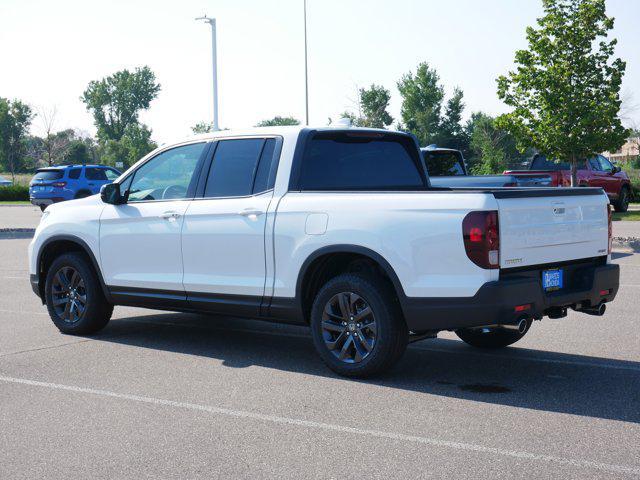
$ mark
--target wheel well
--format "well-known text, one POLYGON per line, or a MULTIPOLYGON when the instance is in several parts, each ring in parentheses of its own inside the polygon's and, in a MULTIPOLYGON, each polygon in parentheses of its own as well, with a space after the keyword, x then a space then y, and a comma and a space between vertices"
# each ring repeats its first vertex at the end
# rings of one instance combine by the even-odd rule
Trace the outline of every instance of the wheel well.
POLYGON ((52 262, 58 257, 63 254, 74 252, 80 253, 85 256, 91 265, 95 267, 89 255, 83 246, 72 240, 55 240, 45 245, 40 254, 38 262, 38 286, 40 293, 40 297, 44 303, 45 301, 44 289, 47 273, 52 262))
POLYGON ((299 291, 303 315, 307 322, 309 321, 311 308, 316 295, 320 288, 331 279, 343 273, 362 273, 382 280, 396 295, 396 299, 399 293, 394 284, 394 280, 380 263, 367 255, 353 252, 332 252, 320 256, 312 261, 304 272, 299 291))
POLYGON ((74 198, 78 198, 81 195, 86 194, 86 196, 91 196, 92 194, 92 192, 90 190, 86 189, 81 189, 75 193, 74 198))

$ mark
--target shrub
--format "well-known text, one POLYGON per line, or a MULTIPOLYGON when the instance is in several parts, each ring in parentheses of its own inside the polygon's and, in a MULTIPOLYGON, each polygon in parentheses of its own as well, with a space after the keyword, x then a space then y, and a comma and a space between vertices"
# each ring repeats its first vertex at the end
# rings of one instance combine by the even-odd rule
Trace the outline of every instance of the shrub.
POLYGON ((4 186, 0 187, 0 201, 29 201, 29 187, 26 185, 12 185, 10 186, 4 186))

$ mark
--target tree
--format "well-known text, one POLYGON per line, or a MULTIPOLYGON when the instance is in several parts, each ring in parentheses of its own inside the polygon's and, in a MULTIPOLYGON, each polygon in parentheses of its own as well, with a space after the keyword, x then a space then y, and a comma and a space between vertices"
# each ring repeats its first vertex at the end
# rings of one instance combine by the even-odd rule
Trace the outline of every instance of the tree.
POLYGON ((39 116, 45 133, 44 142, 44 149, 46 156, 45 160, 49 166, 53 165, 54 161, 53 159, 56 145, 55 146, 53 132, 55 126, 55 122, 57 114, 57 108, 55 105, 49 109, 43 108, 39 108, 39 116))
POLYGON ((120 140, 109 140, 103 143, 100 147, 100 151, 102 163, 118 167, 117 163, 122 162, 124 168, 127 168, 158 146, 151 139, 151 130, 144 125, 136 123, 128 126, 120 140))
POLYGON ((256 126, 257 127, 282 126, 291 126, 300 125, 300 121, 292 117, 288 117, 276 116, 271 119, 264 120, 259 122, 256 126))
POLYGON ((421 145, 432 144, 437 137, 440 128, 442 103, 444 99, 444 89, 439 83, 439 77, 435 69, 430 68, 425 61, 418 65, 415 75, 410 72, 402 76, 397 85, 402 97, 401 115, 402 127, 415 134, 421 145))
POLYGON ((435 143, 451 148, 462 150, 465 156, 468 155, 469 139, 462 123, 462 115, 465 105, 463 102, 463 93, 460 88, 455 87, 452 97, 447 101, 442 119, 435 139, 435 143))
POLYGON ((498 126, 513 133, 521 150, 525 147, 533 147, 553 158, 571 163, 572 186, 577 185, 577 161, 602 151, 615 151, 624 143, 627 133, 619 118, 621 81, 626 65, 621 59, 613 57, 616 40, 607 41, 607 32, 613 28, 614 19, 606 16, 605 0, 543 0, 544 16, 537 20, 538 28, 527 27, 528 50, 518 50, 515 55, 516 70, 498 78, 498 97, 514 110, 498 118, 498 126))
POLYGON ((200 122, 195 125, 196 126, 191 127, 191 129, 194 134, 198 134, 209 133, 213 131, 213 124, 211 123, 204 122, 200 122))
POLYGON ((500 173, 506 169, 507 165, 507 155, 504 143, 508 133, 495 127, 495 118, 480 112, 473 114, 469 123, 470 139, 470 146, 474 156, 470 160, 472 174, 483 175, 500 173))
POLYGON ((93 115, 99 141, 104 142, 108 140, 118 141, 125 135, 125 131, 132 125, 137 125, 139 112, 149 108, 151 101, 157 97, 161 87, 156 81, 155 73, 146 65, 145 67, 137 68, 133 73, 126 69, 97 81, 91 81, 81 97, 87 108, 93 115))
POLYGON ((78 139, 74 139, 69 144, 64 155, 64 163, 69 164, 86 164, 90 159, 90 153, 89 149, 87 145, 84 141, 78 139))
POLYGON ((369 89, 363 88, 359 89, 359 102, 362 115, 359 122, 360 126, 374 128, 386 128, 393 122, 393 118, 388 112, 389 104, 391 96, 390 91, 382 86, 372 84, 369 89))
POLYGON ((30 106, 18 100, 10 101, 0 97, 0 163, 5 168, 9 170, 12 176, 12 180, 15 181, 15 173, 20 171, 26 144, 28 130, 34 115, 30 106))

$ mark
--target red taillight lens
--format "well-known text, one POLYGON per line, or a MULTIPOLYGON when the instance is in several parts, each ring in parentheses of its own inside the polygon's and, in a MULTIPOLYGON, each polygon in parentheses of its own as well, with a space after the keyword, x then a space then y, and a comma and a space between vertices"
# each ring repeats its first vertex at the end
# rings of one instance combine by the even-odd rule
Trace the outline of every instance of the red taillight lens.
POLYGON ((51 186, 58 188, 62 188, 66 186, 66 182, 55 182, 51 184, 53 185, 51 186))
POLYGON ((463 221, 463 236, 465 249, 469 259, 482 268, 489 269, 495 269, 499 268, 499 234, 498 211, 475 211, 466 215, 463 221))
POLYGON ((612 252, 612 214, 611 205, 607 204, 608 227, 608 253, 611 254, 612 252))

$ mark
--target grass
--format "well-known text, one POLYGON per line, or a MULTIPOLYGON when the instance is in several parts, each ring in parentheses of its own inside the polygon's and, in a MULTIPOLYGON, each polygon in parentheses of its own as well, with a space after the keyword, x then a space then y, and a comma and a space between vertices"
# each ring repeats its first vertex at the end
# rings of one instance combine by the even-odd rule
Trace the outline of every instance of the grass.
POLYGON ((28 201, 0 201, 0 205, 29 205, 32 204, 28 201))
POLYGON ((626 212, 614 212, 612 218, 613 221, 618 221, 622 220, 627 221, 640 221, 640 211, 628 211, 626 212))

